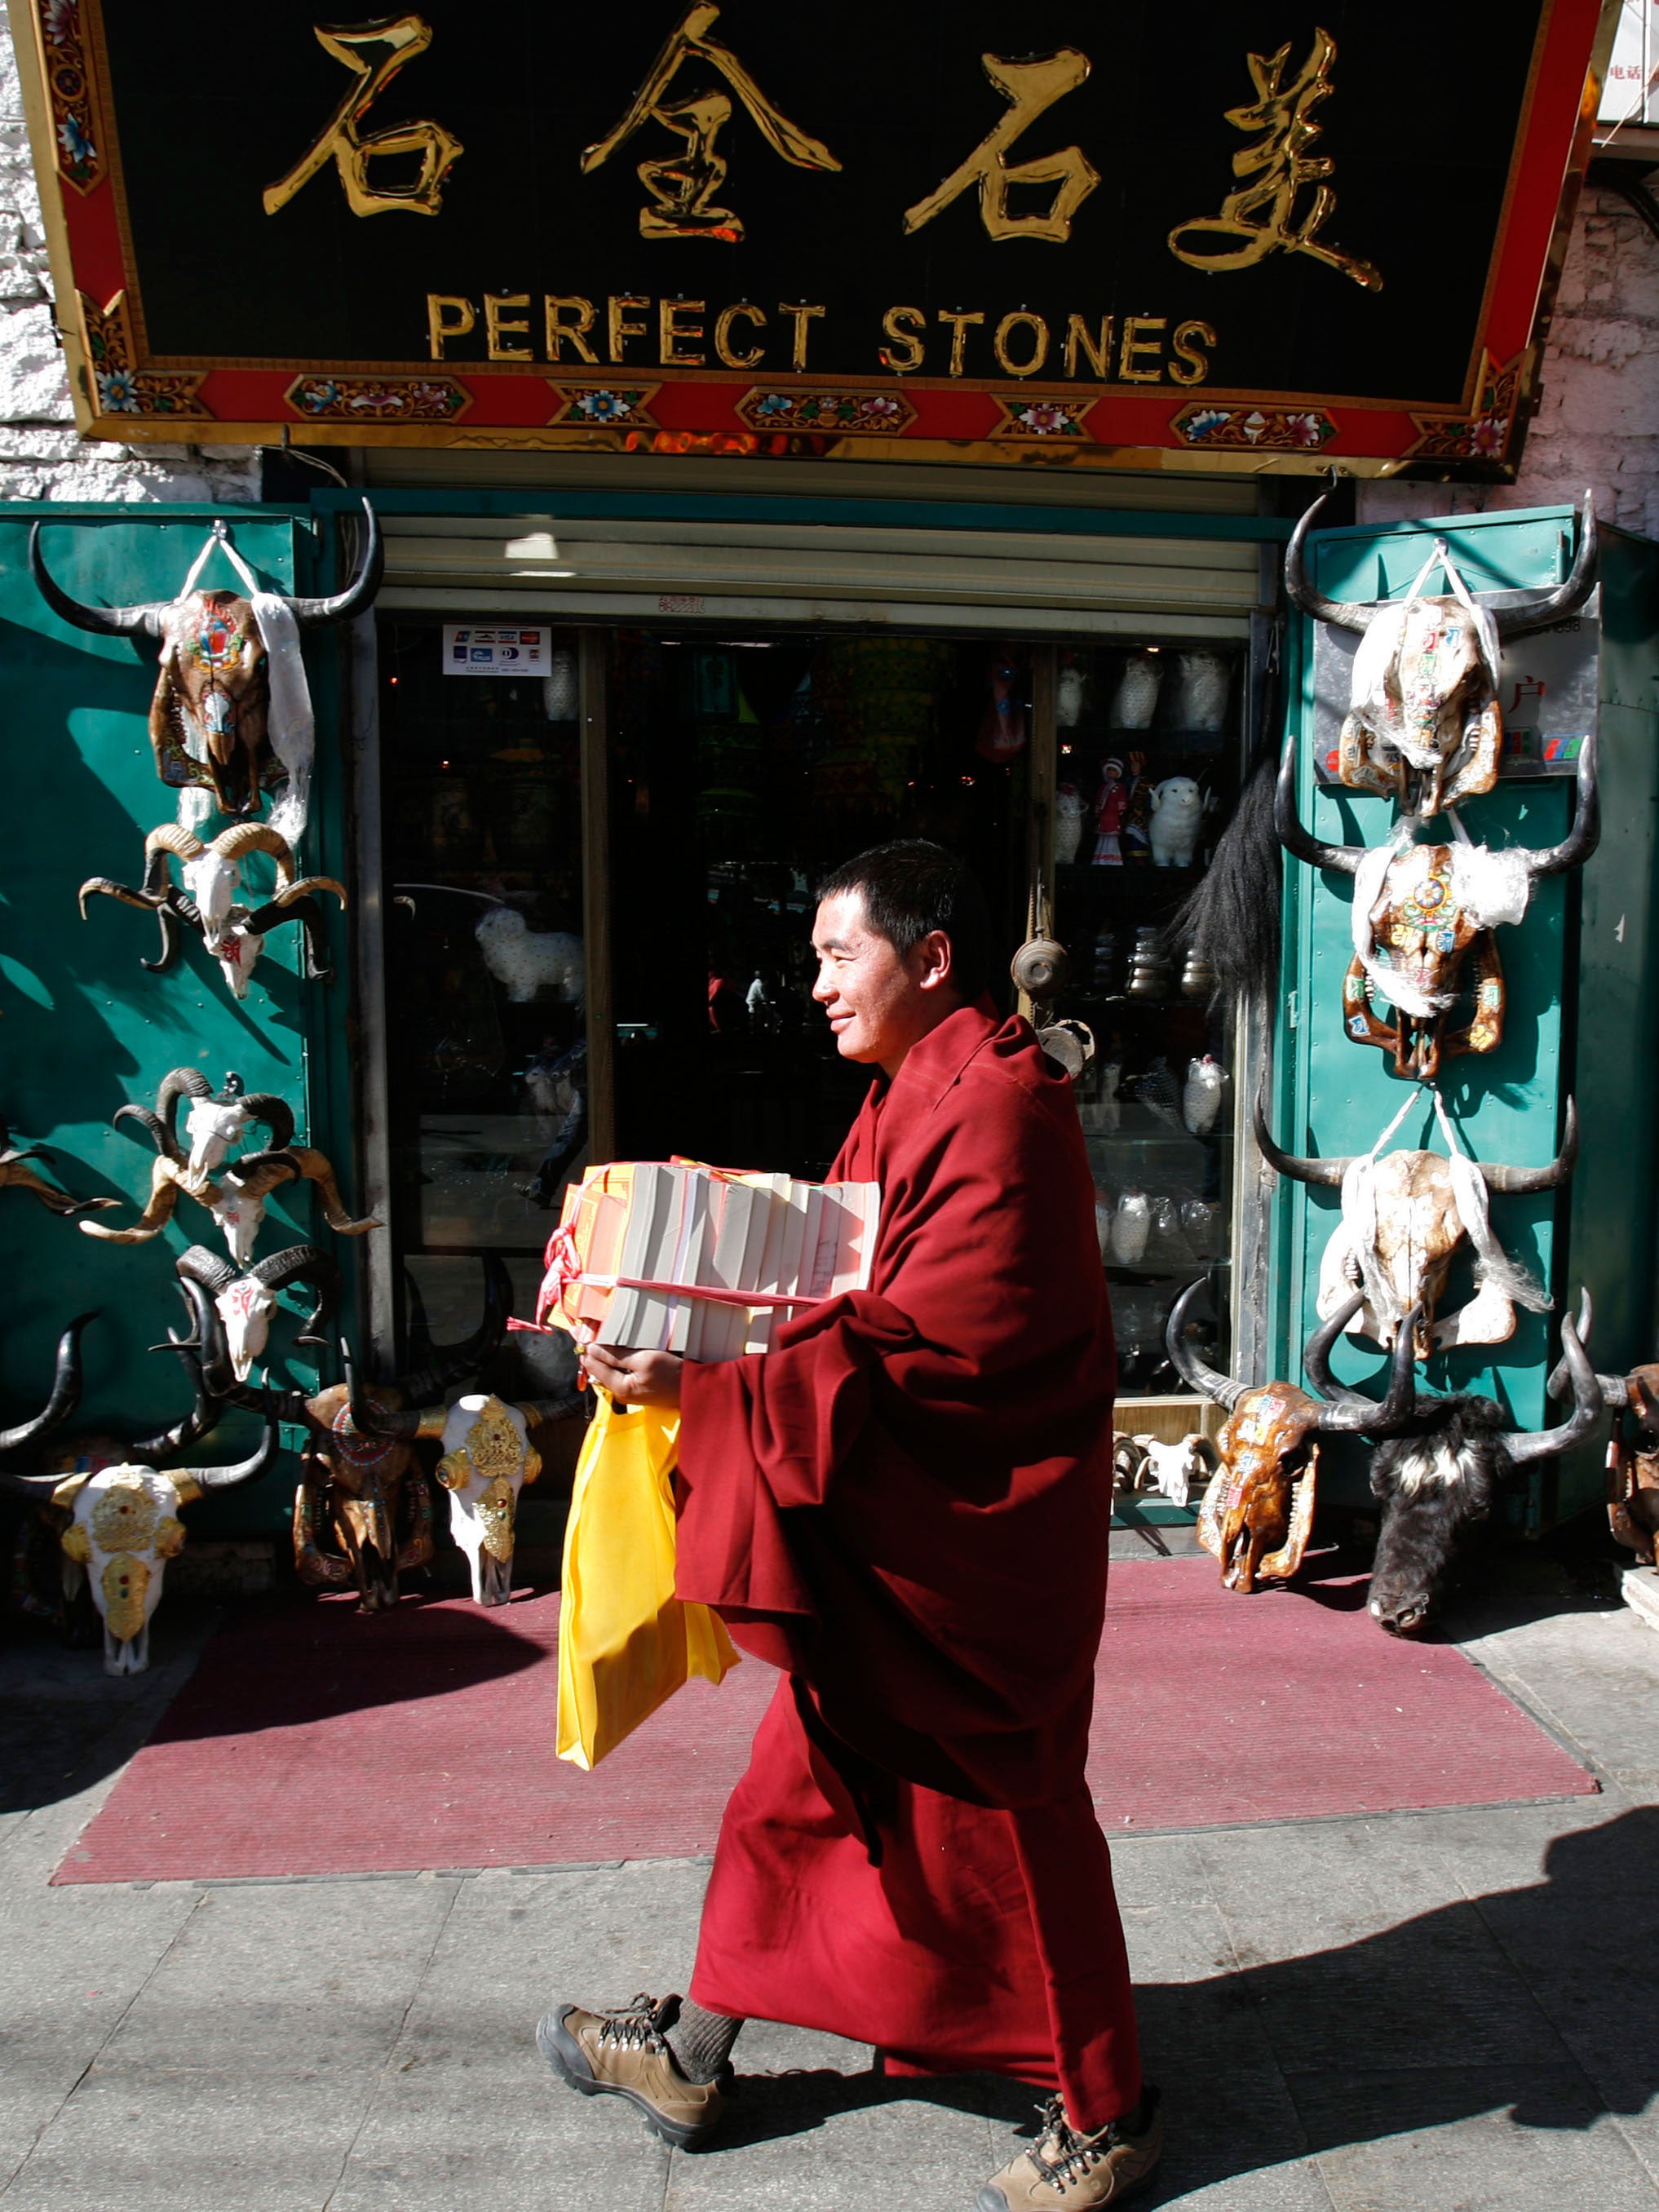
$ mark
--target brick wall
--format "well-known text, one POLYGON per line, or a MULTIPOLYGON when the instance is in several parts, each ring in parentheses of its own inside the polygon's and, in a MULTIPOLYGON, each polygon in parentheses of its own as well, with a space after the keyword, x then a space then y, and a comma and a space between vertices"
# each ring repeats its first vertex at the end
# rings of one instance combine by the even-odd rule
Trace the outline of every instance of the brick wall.
POLYGON ((137 447, 78 439, 75 432, 64 355, 54 333, 51 280, 13 46, 3 14, 0 14, 0 499, 110 500, 246 500, 258 497, 259 463, 253 448, 150 445, 137 447))

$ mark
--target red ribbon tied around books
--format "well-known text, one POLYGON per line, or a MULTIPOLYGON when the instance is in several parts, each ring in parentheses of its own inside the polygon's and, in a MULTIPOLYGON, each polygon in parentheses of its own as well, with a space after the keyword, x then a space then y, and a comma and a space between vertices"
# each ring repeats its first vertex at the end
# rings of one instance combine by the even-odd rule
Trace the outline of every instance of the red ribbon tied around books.
POLYGON ((821 1298, 807 1293, 766 1293, 587 1272, 582 1267, 572 1225, 562 1224, 553 1231, 544 1251, 544 1277, 538 1294, 534 1321, 509 1317, 507 1329, 522 1333, 554 1334, 545 1322, 547 1313, 562 1304, 567 1291, 584 1283, 607 1289, 623 1288, 738 1306, 747 1310, 774 1309, 822 1304, 821 1298))

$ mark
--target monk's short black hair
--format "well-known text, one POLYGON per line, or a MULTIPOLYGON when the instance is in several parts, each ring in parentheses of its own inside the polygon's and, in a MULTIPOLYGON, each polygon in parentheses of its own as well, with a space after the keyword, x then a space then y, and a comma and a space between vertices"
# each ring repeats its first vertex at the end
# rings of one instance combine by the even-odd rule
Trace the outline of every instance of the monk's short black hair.
POLYGON ((987 988, 990 982, 992 927, 988 908, 981 886, 961 860, 945 848, 927 840, 903 838, 867 849, 830 873, 817 885, 817 900, 855 892, 860 894, 868 925, 903 955, 930 933, 939 931, 951 940, 956 986, 970 1000, 987 988))

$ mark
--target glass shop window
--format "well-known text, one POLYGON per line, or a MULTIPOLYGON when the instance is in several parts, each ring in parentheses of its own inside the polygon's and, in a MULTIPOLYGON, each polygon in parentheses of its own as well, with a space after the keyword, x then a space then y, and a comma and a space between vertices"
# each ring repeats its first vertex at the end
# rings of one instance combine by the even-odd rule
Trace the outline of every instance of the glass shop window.
MULTIPOLYGON (((480 1320, 481 1254, 499 1252, 513 1276, 514 1313, 532 1313, 544 1245, 568 1181, 586 1166, 587 1139, 580 736, 575 632, 554 633, 545 675, 456 677, 445 673, 441 623, 396 617, 381 624, 380 665, 386 890, 386 976, 394 1248, 401 1261, 404 1357, 465 1340, 480 1320)), ((551 1395, 574 1372, 567 1340, 514 1333, 484 1381, 514 1397, 551 1395)))
POLYGON ((673 1152, 720 1164, 823 1177, 870 1082, 868 1072, 843 1064, 811 992, 817 971, 810 945, 816 883, 833 866, 872 844, 902 836, 930 836, 959 852, 978 872, 999 926, 998 1002, 1012 1003, 1006 963, 1023 935, 1030 741, 1029 656, 1018 647, 915 637, 701 637, 628 630, 612 635, 608 664, 612 803, 611 855, 619 1155, 661 1159, 673 1152))
POLYGON ((1224 1368, 1230 1295, 1234 1132, 1230 1014, 1208 1007, 1213 978, 1200 963, 1171 959, 1164 936, 1174 912, 1197 886, 1237 796, 1245 665, 1242 647, 1149 641, 1128 646, 1062 647, 1057 677, 1056 925, 1072 958, 1072 987, 1060 1011, 1083 1017, 1097 1036, 1097 1058, 1079 1085, 1079 1104, 1096 1188, 1097 1226, 1111 1294, 1125 1398, 1188 1395, 1164 1351, 1164 1324, 1176 1297, 1196 1275, 1211 1275, 1220 1333, 1208 1356, 1224 1368))

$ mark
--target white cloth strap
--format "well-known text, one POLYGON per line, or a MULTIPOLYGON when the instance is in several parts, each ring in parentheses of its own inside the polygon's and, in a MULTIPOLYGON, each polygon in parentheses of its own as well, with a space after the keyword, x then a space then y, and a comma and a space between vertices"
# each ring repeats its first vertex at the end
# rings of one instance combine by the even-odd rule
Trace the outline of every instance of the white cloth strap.
MULTIPOLYGON (((287 598, 264 590, 227 535, 210 534, 188 573, 177 599, 189 598, 215 548, 222 550, 248 596, 266 655, 270 689, 270 710, 267 726, 272 752, 287 774, 288 784, 272 811, 270 824, 296 850, 308 817, 309 790, 315 751, 315 724, 295 617, 287 598)), ((211 794, 198 787, 181 793, 179 819, 183 826, 196 828, 214 811, 211 794)), ((204 741, 192 730, 186 744, 193 759, 206 759, 204 741)))

